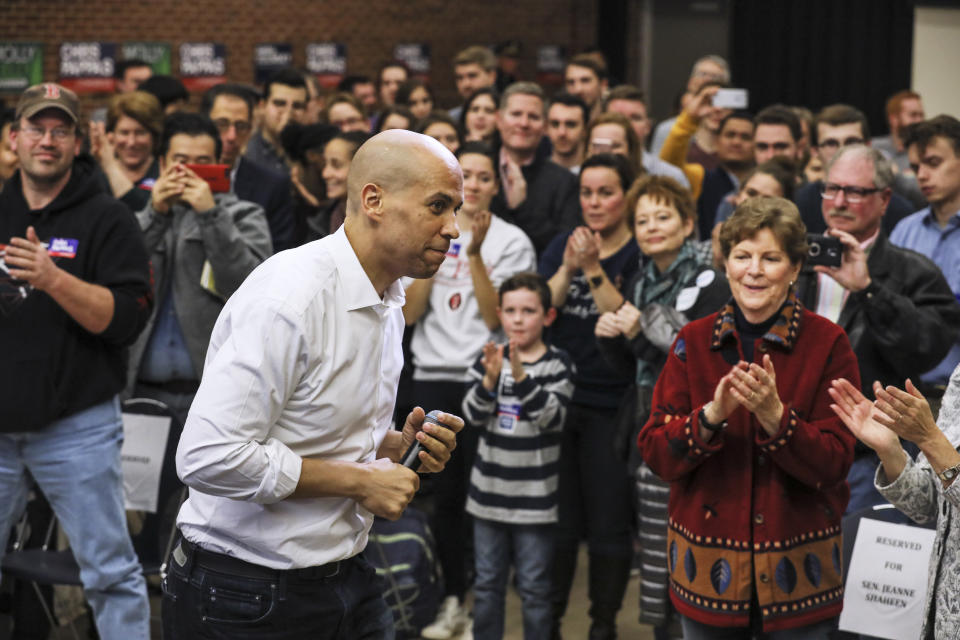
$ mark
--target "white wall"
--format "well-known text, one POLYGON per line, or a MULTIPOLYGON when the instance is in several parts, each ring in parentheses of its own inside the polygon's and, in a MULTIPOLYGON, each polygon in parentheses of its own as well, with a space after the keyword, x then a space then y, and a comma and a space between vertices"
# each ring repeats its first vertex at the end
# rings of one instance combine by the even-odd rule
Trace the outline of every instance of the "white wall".
POLYGON ((921 94, 927 118, 944 113, 960 118, 960 32, 960 9, 916 7, 915 11, 912 78, 912 89, 921 94))

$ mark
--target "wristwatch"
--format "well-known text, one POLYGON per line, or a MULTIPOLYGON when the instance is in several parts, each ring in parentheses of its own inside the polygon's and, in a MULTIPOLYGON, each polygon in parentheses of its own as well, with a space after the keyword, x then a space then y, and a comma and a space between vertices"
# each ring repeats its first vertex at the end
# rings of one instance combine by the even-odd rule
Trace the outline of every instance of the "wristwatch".
POLYGON ((591 288, 595 288, 601 286, 603 282, 603 275, 596 275, 588 278, 588 283, 591 288))
POLYGON ((937 475, 943 482, 948 484, 952 482, 960 473, 960 463, 944 470, 937 475))
POLYGON ((725 420, 718 424, 715 424, 708 421, 705 413, 706 405, 699 411, 699 424, 706 429, 716 433, 725 430, 729 423, 725 420))

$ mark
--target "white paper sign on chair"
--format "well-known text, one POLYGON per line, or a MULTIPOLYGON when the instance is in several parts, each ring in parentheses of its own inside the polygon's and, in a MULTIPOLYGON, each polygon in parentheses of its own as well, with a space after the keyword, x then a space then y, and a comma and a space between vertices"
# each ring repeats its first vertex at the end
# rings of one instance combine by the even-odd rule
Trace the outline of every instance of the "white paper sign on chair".
POLYGON ((935 530, 865 518, 860 521, 846 582, 843 608, 839 623, 839 629, 894 640, 918 638, 920 631, 928 578, 928 565, 935 537, 935 530))
POLYGON ((139 414, 123 413, 124 440, 121 451, 121 461, 126 509, 144 511, 153 513, 157 511, 158 494, 162 467, 172 419, 168 416, 158 416, 139 414))

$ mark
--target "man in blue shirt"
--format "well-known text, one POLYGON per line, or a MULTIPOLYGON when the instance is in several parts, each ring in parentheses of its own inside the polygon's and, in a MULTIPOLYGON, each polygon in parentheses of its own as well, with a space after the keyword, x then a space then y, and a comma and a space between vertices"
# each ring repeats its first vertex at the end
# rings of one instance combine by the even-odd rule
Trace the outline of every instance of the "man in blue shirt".
MULTIPOLYGON (((910 166, 917 176, 919 186, 931 205, 903 219, 896 227, 891 235, 891 243, 925 254, 940 267, 954 294, 960 299, 960 121, 950 116, 941 115, 932 119, 910 126, 903 137, 908 150, 910 166)), ((937 397, 942 394, 952 371, 960 361, 960 340, 939 365, 921 376, 921 380, 926 384, 925 394, 937 397)))

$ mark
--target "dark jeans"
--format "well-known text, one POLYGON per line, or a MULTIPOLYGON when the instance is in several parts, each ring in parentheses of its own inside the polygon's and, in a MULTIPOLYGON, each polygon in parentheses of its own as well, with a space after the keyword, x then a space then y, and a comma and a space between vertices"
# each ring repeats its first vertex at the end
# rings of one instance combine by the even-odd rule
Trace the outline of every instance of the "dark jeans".
POLYGON ((595 621, 601 618, 608 619, 619 611, 629 575, 632 549, 632 509, 630 481, 625 462, 614 453, 617 410, 596 408, 570 403, 562 437, 558 497, 559 522, 557 528, 553 599, 555 620, 559 621, 565 611, 574 573, 579 542, 584 536, 587 541, 591 565, 590 574, 591 618, 595 621))
MULTIPOLYGON (((469 558, 467 552, 469 539, 472 534, 472 525, 465 511, 465 506, 470 474, 478 439, 477 428, 467 425, 458 435, 456 448, 443 471, 428 480, 434 489, 434 506, 431 523, 437 544, 437 555, 445 580, 445 594, 455 596, 462 602, 468 587, 467 572, 469 558)), ((427 412, 435 409, 462 416, 462 403, 467 384, 460 382, 428 381, 414 380, 413 399, 415 404, 427 412)))
POLYGON ((570 403, 562 437, 558 502, 559 514, 557 545, 575 550, 585 535, 591 555, 627 557, 632 556, 632 503, 630 481, 625 463, 614 454, 614 446, 616 409, 601 409, 570 403))
POLYGON ((238 640, 267 637, 276 640, 394 640, 393 616, 382 596, 383 586, 373 567, 359 556, 341 562, 335 575, 326 577, 293 571, 273 571, 272 575, 257 578, 208 569, 179 543, 169 558, 169 572, 163 583, 163 636, 165 640, 219 639, 238 640))

